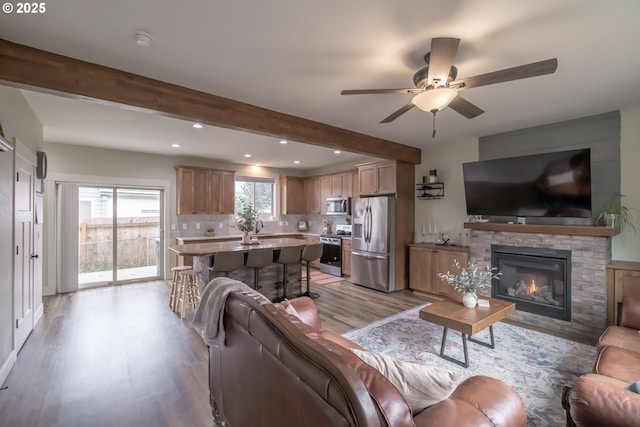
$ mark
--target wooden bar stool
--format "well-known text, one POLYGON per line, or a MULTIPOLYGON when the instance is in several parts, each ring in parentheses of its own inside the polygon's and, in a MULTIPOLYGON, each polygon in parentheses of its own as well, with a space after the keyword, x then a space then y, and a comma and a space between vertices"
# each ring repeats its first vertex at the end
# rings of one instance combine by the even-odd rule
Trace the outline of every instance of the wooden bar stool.
POLYGON ((177 295, 179 291, 180 285, 180 279, 179 272, 188 270, 193 268, 190 266, 177 266, 171 268, 172 274, 172 283, 169 300, 169 307, 174 311, 176 311, 177 305, 177 295))
POLYGON ((237 270, 244 266, 244 251, 232 251, 230 252, 222 252, 214 254, 214 263, 212 268, 214 272, 223 272, 225 277, 229 277, 229 272, 237 270))
POLYGON ((311 262, 315 261, 321 258, 323 251, 323 245, 319 243, 317 244, 312 244, 305 246, 302 252, 302 260, 306 261, 306 291, 300 295, 309 297, 313 299, 319 298, 319 294, 310 292, 310 266, 311 262))
POLYGON ((185 270, 178 273, 180 277, 180 289, 178 295, 178 303, 181 315, 181 318, 185 318, 186 306, 190 305, 197 309, 200 301, 200 293, 198 285, 198 278, 199 272, 193 269, 185 270))
POLYGON ((263 248, 259 249, 249 249, 247 259, 245 266, 254 269, 254 289, 257 290, 259 286, 258 285, 258 281, 259 269, 267 266, 273 263, 273 248, 263 248))
POLYGON ((282 297, 277 298, 273 301, 284 301, 287 297, 287 283, 288 265, 293 264, 299 263, 301 261, 302 251, 304 246, 294 246, 290 247, 285 247, 281 248, 280 253, 276 262, 283 265, 283 278, 282 283, 283 289, 283 293, 282 297))

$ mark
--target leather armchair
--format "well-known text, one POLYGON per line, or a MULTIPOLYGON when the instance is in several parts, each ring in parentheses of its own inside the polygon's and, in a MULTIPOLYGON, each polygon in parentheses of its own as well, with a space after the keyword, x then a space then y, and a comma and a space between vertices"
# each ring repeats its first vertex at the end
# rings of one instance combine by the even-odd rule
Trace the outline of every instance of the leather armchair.
POLYGON ((624 389, 632 383, 640 379, 640 308, 640 296, 626 296, 620 304, 619 319, 619 326, 609 326, 598 340, 598 356, 594 364, 593 372, 576 379, 571 386, 565 387, 562 399, 567 417, 567 427, 594 427, 598 426, 617 427, 630 427, 640 425, 640 395, 624 389))

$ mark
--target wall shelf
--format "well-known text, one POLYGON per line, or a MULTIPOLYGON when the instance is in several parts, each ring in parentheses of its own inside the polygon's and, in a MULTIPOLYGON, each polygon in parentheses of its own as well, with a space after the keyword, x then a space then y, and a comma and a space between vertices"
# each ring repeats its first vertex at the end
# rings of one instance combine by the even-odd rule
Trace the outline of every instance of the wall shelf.
POLYGON ((417 199, 422 200, 427 200, 442 199, 444 196, 444 183, 440 182, 433 183, 422 183, 416 184, 417 199))

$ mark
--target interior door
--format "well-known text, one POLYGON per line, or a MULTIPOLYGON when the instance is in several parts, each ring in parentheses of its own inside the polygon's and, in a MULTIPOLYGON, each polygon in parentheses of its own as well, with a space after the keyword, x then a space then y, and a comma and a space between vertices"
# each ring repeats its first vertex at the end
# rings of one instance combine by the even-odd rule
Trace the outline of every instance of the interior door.
POLYGON ((35 162, 16 154, 16 173, 14 187, 15 193, 15 209, 14 232, 15 245, 14 278, 14 307, 16 332, 15 337, 15 347, 17 351, 21 348, 34 326, 34 288, 32 259, 33 249, 35 184, 35 162))

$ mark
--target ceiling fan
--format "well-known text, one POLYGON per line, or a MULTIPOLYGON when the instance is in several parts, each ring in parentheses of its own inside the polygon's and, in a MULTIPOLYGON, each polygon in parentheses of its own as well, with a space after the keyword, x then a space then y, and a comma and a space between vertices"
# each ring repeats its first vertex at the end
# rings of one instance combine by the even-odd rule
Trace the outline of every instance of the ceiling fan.
POLYGON ((410 101, 387 117, 379 123, 389 123, 416 106, 425 111, 433 113, 435 118, 435 113, 448 106, 460 114, 470 119, 481 114, 485 111, 458 95, 460 90, 554 73, 557 68, 557 59, 555 58, 465 78, 457 79, 457 68, 452 65, 460 42, 458 38, 433 38, 431 42, 431 51, 424 56, 427 66, 416 72, 413 77, 415 88, 390 89, 372 89, 342 90, 341 95, 370 94, 403 93, 415 94, 410 101))

